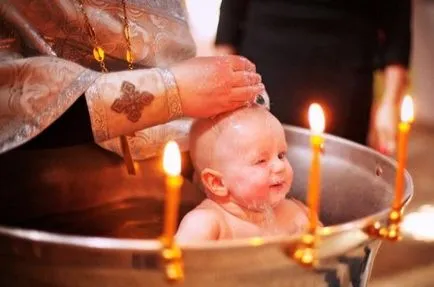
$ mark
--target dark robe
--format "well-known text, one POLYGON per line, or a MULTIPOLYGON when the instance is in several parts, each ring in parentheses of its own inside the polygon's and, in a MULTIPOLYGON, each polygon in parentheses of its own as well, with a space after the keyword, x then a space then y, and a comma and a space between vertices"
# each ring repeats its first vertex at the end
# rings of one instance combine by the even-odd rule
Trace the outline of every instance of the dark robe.
POLYGON ((327 123, 326 131, 333 134, 364 144, 368 135, 371 107, 373 100, 373 70, 395 63, 408 68, 410 49, 410 26, 411 4, 409 0, 385 0, 381 1, 365 0, 348 1, 344 0, 267 1, 223 0, 216 40, 216 44, 229 44, 235 47, 238 53, 247 57, 255 63, 262 76, 271 100, 271 111, 284 123, 304 127, 308 127, 307 112, 309 104, 315 101, 320 103, 325 110, 327 123))

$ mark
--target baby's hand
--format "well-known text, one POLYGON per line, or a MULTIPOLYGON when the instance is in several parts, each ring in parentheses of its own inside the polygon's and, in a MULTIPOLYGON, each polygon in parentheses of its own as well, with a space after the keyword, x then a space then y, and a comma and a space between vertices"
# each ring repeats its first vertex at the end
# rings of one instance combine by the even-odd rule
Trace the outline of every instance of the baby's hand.
POLYGON ((210 240, 218 240, 220 231, 219 218, 217 214, 211 210, 205 209, 194 209, 185 216, 182 220, 176 235, 176 241, 179 243, 183 243, 203 241, 210 240))

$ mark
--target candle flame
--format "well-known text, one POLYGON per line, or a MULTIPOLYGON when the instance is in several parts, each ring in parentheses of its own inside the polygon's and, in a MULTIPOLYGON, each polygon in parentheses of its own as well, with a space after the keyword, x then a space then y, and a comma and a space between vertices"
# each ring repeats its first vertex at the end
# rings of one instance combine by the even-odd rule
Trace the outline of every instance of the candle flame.
POLYGON ((318 134, 323 133, 325 128, 325 118, 323 110, 319 104, 315 103, 314 103, 310 105, 308 113, 309 115, 309 121, 312 132, 318 134))
POLYGON ((163 161, 163 166, 164 170, 168 175, 172 176, 176 176, 180 175, 181 171, 181 156, 179 148, 176 142, 172 141, 169 141, 166 145, 164 150, 163 161))
POLYGON ((404 122, 409 123, 413 122, 414 118, 414 106, 413 101, 411 96, 407 95, 406 95, 403 100, 402 102, 401 109, 401 121, 404 122))

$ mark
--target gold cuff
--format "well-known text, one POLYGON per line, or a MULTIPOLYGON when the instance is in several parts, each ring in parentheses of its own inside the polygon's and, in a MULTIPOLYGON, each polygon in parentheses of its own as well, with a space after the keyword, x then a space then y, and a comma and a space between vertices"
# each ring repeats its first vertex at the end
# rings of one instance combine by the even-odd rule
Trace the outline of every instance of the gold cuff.
POLYGON ((104 100, 101 95, 98 91, 97 85, 93 85, 85 92, 85 96, 87 103, 88 108, 91 121, 91 125, 94 139, 95 142, 102 142, 110 139, 108 127, 107 116, 105 109, 105 104, 104 100))
POLYGON ((182 105, 177 84, 174 76, 172 72, 168 69, 157 69, 162 77, 166 90, 166 94, 167 102, 169 113, 169 121, 182 117, 183 115, 182 105))

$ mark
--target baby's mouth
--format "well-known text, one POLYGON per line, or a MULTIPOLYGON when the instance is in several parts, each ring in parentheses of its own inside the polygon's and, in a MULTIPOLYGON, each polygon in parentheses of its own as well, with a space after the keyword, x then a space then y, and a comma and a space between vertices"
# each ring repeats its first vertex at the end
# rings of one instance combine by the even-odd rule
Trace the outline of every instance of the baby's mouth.
POLYGON ((279 188, 283 187, 284 183, 284 181, 281 181, 277 182, 271 185, 270 187, 274 189, 275 188, 279 188))

